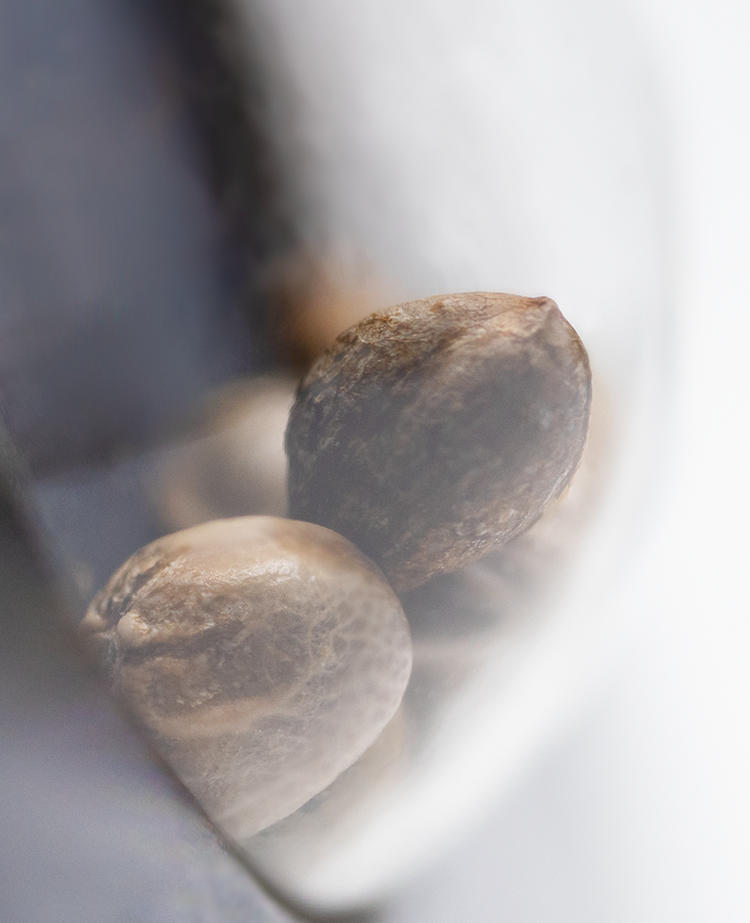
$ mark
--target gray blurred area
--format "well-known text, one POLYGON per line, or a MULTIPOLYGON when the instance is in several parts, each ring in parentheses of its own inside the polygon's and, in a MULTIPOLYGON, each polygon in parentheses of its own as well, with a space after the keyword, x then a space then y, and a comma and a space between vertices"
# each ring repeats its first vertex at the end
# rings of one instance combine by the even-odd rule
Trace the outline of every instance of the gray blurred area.
MULTIPOLYGON (((0 6, 0 407, 8 432, 0 425, 0 919, 5 923, 87 923, 145 921, 281 923, 290 920, 222 843, 195 805, 120 714, 79 651, 70 623, 79 617, 74 596, 63 600, 29 522, 24 501, 38 476, 73 482, 55 508, 74 534, 86 533, 87 523, 76 507, 77 485, 107 480, 106 465, 160 441, 214 385, 274 364, 260 275, 281 243, 266 150, 251 118, 236 120, 230 137, 225 128, 248 93, 235 84, 217 44, 225 24, 210 3, 126 2, 119 0, 9 0, 0 6)), ((124 479, 98 512, 113 526, 103 542, 102 567, 151 535, 150 512, 124 479)))
POLYGON ((35 473, 55 473, 83 463, 106 461, 161 438, 211 387, 274 362, 266 334, 267 308, 258 279, 283 237, 275 210, 273 168, 253 109, 254 93, 235 80, 222 44, 229 27, 211 1, 65 0, 11 0, 0 7, 0 402, 13 437, 35 473))

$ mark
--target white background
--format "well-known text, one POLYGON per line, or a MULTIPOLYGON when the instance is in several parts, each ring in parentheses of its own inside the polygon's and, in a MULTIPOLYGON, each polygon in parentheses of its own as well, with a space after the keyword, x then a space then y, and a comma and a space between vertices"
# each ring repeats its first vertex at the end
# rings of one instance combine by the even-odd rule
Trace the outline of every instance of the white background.
MULTIPOLYGON (((750 61, 746 5, 735 0, 623 0, 609 3, 533 3, 521 29, 569 30, 571 56, 589 56, 621 74, 640 110, 653 144, 650 194, 660 210, 658 267, 644 279, 665 280, 664 308, 668 316, 671 389, 663 424, 669 449, 651 503, 651 527, 639 540, 638 555, 611 604, 636 625, 577 724, 562 741, 552 744, 500 806, 489 809, 483 828, 399 896, 386 915, 389 923, 425 920, 524 923, 671 923, 750 920, 750 607, 747 600, 748 465, 750 194, 750 61)), ((475 288, 494 282, 492 247, 483 252, 482 212, 471 205, 478 188, 513 210, 492 185, 492 163, 486 157, 452 186, 441 184, 438 168, 425 155, 434 139, 406 116, 419 110, 446 131, 441 153, 460 163, 493 101, 470 90, 485 85, 481 64, 504 52, 494 25, 521 7, 512 3, 473 2, 316 4, 284 0, 260 6, 276 31, 287 76, 299 91, 297 116, 320 129, 303 138, 303 198, 313 217, 311 235, 380 240, 393 267, 411 260, 417 247, 436 275, 475 288), (375 76, 364 83, 369 119, 358 135, 336 123, 358 92, 348 78, 363 71, 375 76), (367 67, 387 46, 413 65, 416 81, 399 84, 399 67, 367 67), (462 65, 453 73, 435 70, 436 92, 423 94, 425 76, 442 56, 462 65), (409 140, 395 157, 387 139, 400 134, 409 140), (371 198, 362 200, 357 177, 364 169, 371 198), (441 209, 425 198, 428 173, 441 209), (378 222, 391 228, 386 244, 378 235, 378 222), (325 109, 329 99, 343 101, 338 111, 325 109), (448 100, 436 115, 434 99, 448 100)), ((514 65, 554 81, 543 43, 524 57, 505 49, 514 65)), ((498 246, 523 283, 524 247, 500 237, 498 246)), ((404 294, 422 294, 427 281, 401 267, 404 294)), ((545 189, 563 215, 568 190, 548 176, 545 189)), ((548 111, 544 115, 564 136, 569 127, 548 111)), ((592 274, 607 257, 588 253, 592 274)), ((619 151, 629 143, 627 134, 613 139, 619 151)), ((526 126, 532 135, 539 127, 532 112, 526 126)), ((595 171, 605 152, 581 170, 595 171)), ((526 164, 521 155, 515 163, 521 177, 526 164)), ((633 162, 650 163, 642 149, 633 162)))
POLYGON ((474 839, 426 877, 394 908, 389 921, 417 919, 559 923, 563 921, 746 922, 750 917, 750 611, 748 600, 748 400, 750 396, 748 264, 750 260, 750 68, 747 6, 736 1, 683 3, 651 0, 631 3, 634 20, 652 56, 671 123, 674 194, 669 234, 675 295, 674 324, 676 371, 673 411, 676 427, 657 517, 620 603, 644 615, 636 641, 628 648, 578 730, 538 768, 474 839))

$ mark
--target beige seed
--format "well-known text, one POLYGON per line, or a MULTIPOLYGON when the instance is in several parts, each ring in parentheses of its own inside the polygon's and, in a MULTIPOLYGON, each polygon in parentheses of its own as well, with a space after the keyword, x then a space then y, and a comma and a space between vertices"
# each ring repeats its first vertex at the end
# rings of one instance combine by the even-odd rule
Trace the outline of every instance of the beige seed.
POLYGON ((329 784, 370 746, 398 708, 412 667, 409 630, 397 598, 376 567, 343 537, 312 524, 268 517, 247 517, 209 522, 159 539, 127 560, 93 602, 81 626, 105 663, 115 690, 146 727, 156 745, 217 824, 234 839, 241 841, 290 814, 329 784))
POLYGON ((586 438, 591 400, 591 379, 587 355, 580 340, 552 300, 491 293, 468 293, 415 300, 366 319, 342 334, 301 383, 287 429, 289 515, 329 527, 350 539, 381 567, 398 593, 417 587, 435 574, 455 570, 506 542, 533 524, 567 487, 578 465, 586 438))

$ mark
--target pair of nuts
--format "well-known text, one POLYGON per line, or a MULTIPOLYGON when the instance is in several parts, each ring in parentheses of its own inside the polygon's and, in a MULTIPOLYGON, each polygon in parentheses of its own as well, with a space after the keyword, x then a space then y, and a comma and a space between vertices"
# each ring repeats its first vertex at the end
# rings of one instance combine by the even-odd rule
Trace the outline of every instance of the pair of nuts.
POLYGON ((591 399, 590 373, 584 347, 552 301, 474 292, 413 301, 369 318, 342 334, 301 383, 287 429, 290 519, 248 517, 212 522, 158 539, 127 561, 93 602, 82 625, 108 669, 114 689, 145 725, 157 746, 216 822, 233 838, 242 841, 293 812, 328 785, 372 744, 398 708, 412 667, 409 629, 397 596, 442 573, 460 568, 528 528, 565 489, 576 470, 585 442, 591 399))

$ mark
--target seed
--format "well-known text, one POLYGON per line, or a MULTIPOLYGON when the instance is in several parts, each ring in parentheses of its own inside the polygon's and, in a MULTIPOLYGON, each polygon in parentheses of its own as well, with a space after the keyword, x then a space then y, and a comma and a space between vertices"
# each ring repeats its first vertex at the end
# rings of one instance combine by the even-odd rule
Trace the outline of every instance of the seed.
POLYGON ((379 565, 398 593, 417 587, 436 573, 453 571, 505 543, 533 524, 570 483, 584 449, 591 402, 591 378, 586 350, 552 300, 491 293, 470 293, 427 298, 407 303, 366 319, 339 336, 301 383, 287 429, 289 516, 323 525, 347 537, 379 565))
POLYGON ((155 744, 216 823, 235 840, 243 840, 290 814, 328 785, 370 746, 398 708, 411 670, 411 639, 399 601, 376 567, 343 537, 312 524, 268 517, 245 517, 207 523, 161 538, 129 558, 93 602, 81 626, 99 652, 114 689, 147 729, 155 744))

